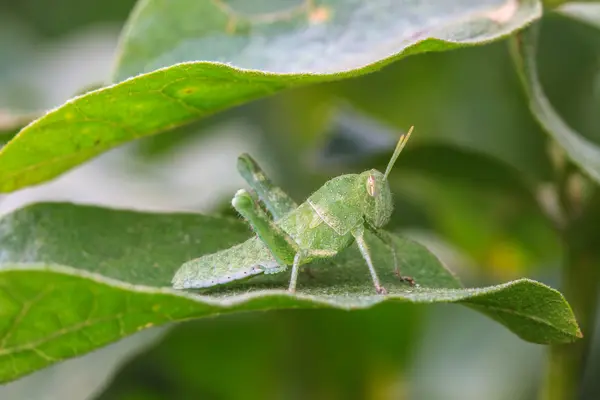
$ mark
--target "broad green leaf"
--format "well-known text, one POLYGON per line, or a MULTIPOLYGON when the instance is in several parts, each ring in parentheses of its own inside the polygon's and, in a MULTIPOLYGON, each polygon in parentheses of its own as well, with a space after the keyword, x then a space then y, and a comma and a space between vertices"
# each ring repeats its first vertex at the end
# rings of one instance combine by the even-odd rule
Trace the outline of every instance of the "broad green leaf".
POLYGON ((484 288, 462 289, 454 276, 424 247, 406 239, 394 238, 403 273, 413 276, 421 286, 412 288, 398 281, 393 272, 392 258, 388 248, 372 237, 367 237, 380 277, 390 294, 386 296, 375 295, 367 269, 357 250, 350 248, 332 261, 312 265, 299 279, 297 294, 291 295, 285 291, 289 273, 262 277, 199 294, 173 290, 169 286, 172 275, 182 262, 194 257, 228 247, 248 237, 248 227, 235 219, 184 214, 149 214, 61 204, 41 204, 22 209, 0 220, 0 313, 0 381, 11 380, 58 361, 85 353, 150 326, 232 312, 292 308, 338 308, 348 310, 367 308, 383 302, 398 301, 417 303, 449 302, 463 304, 479 311, 498 321, 525 340, 540 343, 556 343, 571 342, 581 335, 571 310, 560 293, 541 284, 526 279, 484 288))
POLYGON ((518 2, 510 0, 408 1, 323 0, 315 1, 291 0, 277 2, 255 1, 248 5, 243 2, 218 2, 207 0, 147 0, 139 2, 124 31, 116 73, 117 80, 186 61, 212 61, 224 63, 240 68, 283 74, 327 74, 347 72, 368 68, 406 52, 437 51, 468 44, 474 44, 495 39, 526 25, 540 16, 541 7, 538 1, 528 0, 518 2))
POLYGON ((45 181, 109 149, 125 142, 182 125, 214 113, 291 87, 352 77, 370 72, 404 56, 421 52, 450 50, 462 46, 480 44, 505 36, 538 18, 541 13, 540 1, 464 0, 457 2, 391 2, 383 1, 325 2, 309 7, 313 2, 297 6, 298 13, 291 12, 291 19, 279 20, 282 11, 256 14, 248 17, 230 10, 224 2, 178 0, 169 2, 150 1, 140 2, 122 38, 122 51, 117 75, 120 79, 142 72, 148 72, 112 86, 74 98, 31 124, 0 151, 0 192, 8 192, 45 181), (232 22, 236 30, 226 33, 232 22))
POLYGON ((549 102, 539 81, 536 62, 537 46, 539 25, 534 25, 514 37, 511 42, 515 63, 529 98, 529 108, 540 124, 546 131, 562 148, 568 157, 594 180, 600 183, 600 147, 575 131, 564 122, 549 102))

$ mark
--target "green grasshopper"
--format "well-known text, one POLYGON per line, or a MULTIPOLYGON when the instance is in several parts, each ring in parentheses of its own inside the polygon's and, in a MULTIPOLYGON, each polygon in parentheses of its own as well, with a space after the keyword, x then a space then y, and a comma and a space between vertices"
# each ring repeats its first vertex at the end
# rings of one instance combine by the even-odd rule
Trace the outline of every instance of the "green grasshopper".
POLYGON ((401 276, 398 269, 398 259, 389 234, 380 229, 389 222, 393 209, 393 201, 387 177, 410 136, 412 128, 401 137, 384 174, 374 169, 358 174, 341 175, 328 181, 299 206, 282 190, 271 182, 253 159, 247 153, 238 157, 238 170, 271 214, 272 220, 252 195, 245 190, 239 190, 232 199, 232 205, 251 226, 257 235, 236 246, 186 262, 178 270, 172 280, 173 287, 177 289, 191 289, 211 287, 261 274, 272 274, 285 271, 288 265, 293 265, 288 291, 295 292, 299 266, 317 259, 331 258, 355 241, 369 269, 377 294, 387 294, 386 289, 382 286, 375 270, 369 250, 364 238, 365 229, 369 230, 390 247, 394 259, 396 276, 412 285, 416 284, 412 278, 401 276))

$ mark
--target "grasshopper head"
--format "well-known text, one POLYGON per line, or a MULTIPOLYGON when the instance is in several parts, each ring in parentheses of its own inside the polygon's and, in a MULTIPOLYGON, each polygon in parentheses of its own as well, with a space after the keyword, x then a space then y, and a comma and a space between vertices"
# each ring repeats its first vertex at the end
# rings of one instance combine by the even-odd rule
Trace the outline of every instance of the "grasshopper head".
POLYGON ((362 173, 359 178, 360 183, 366 193, 364 202, 363 211, 365 218, 370 224, 376 228, 383 227, 389 220, 393 211, 393 201, 389 185, 387 178, 396 160, 412 133, 413 127, 411 127, 407 133, 401 136, 384 174, 374 169, 362 173))
POLYGON ((393 202, 390 188, 387 181, 382 173, 374 169, 364 172, 360 175, 359 180, 364 196, 363 211, 366 221, 377 229, 387 224, 393 212, 393 202))

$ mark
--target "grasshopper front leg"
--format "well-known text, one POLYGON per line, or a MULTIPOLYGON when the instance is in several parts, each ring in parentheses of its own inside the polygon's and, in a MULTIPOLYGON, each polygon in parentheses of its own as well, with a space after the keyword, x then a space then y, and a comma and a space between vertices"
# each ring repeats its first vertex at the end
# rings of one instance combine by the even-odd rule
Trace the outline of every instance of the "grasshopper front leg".
POLYGON ((304 252, 300 251, 295 255, 294 259, 290 281, 289 288, 288 290, 292 293, 295 293, 296 286, 299 270, 304 254, 304 252))
POLYGON ((276 221, 299 206, 280 188, 273 184, 255 160, 249 154, 243 154, 238 158, 237 167, 240 174, 257 194, 259 198, 272 215, 276 221))
POLYGON ((373 264, 368 247, 364 239, 364 227, 361 225, 350 232, 354 237, 357 244, 361 253, 367 264, 371 275, 376 292, 383 295, 387 294, 387 291, 381 284, 373 264))
POLYGON ((232 201, 233 206, 248 222, 259 237, 267 246, 278 263, 283 266, 292 264, 295 256, 299 249, 293 239, 271 220, 251 195, 245 190, 241 189, 235 195, 232 201))

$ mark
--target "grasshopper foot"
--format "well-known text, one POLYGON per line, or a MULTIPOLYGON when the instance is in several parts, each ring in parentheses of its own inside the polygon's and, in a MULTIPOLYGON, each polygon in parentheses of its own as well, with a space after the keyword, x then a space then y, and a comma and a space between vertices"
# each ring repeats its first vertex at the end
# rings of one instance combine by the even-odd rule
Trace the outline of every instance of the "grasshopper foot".
POLYGON ((416 281, 412 277, 408 276, 402 276, 399 271, 398 269, 395 269, 394 273, 397 278, 404 282, 406 282, 410 284, 410 286, 414 286, 416 285, 416 281))
POLYGON ((413 287, 417 285, 415 280, 411 277, 407 276, 398 276, 398 278, 402 281, 407 283, 411 286, 413 286, 413 287))
POLYGON ((386 295, 387 295, 388 292, 387 291, 383 286, 378 285, 375 287, 377 294, 386 295))

